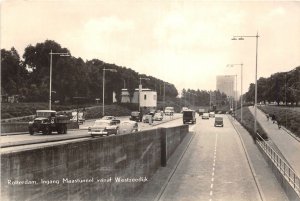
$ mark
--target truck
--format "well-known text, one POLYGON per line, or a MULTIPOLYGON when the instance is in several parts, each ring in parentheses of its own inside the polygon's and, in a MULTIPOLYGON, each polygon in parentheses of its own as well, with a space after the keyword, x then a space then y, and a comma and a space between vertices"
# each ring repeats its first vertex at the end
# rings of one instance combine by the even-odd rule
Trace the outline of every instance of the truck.
POLYGON ((197 123, 196 122, 195 111, 193 110, 185 110, 187 111, 183 111, 183 124, 187 124, 185 123, 189 122, 193 124, 197 123))
POLYGON ((29 130, 30 135, 32 135, 36 132, 41 132, 46 135, 47 134, 51 134, 53 131, 58 133, 59 134, 66 134, 67 132, 67 125, 69 122, 69 117, 65 114, 57 114, 57 112, 53 110, 36 110, 36 115, 33 121, 29 122, 28 130, 29 130))

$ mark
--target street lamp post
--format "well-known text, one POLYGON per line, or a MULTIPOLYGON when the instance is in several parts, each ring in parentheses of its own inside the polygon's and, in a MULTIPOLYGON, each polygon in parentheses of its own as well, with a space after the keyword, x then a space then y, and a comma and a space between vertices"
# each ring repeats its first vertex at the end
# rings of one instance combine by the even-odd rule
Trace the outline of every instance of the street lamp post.
POLYGON ((150 79, 145 77, 144 79, 144 77, 140 77, 139 80, 140 80, 139 89, 138 101, 139 103, 139 110, 140 112, 140 107, 141 97, 140 97, 142 90, 142 84, 141 80, 150 80, 150 79))
POLYGON ((49 110, 51 110, 52 94, 52 55, 67 56, 71 56, 67 53, 56 53, 52 52, 52 48, 49 54, 50 54, 50 81, 49 86, 50 84, 49 89, 50 87, 49 92, 49 110))
POLYGON ((163 110, 164 112, 165 104, 165 85, 168 84, 166 85, 171 85, 171 84, 164 82, 164 86, 163 97, 163 110))
POLYGON ((258 38, 260 37, 257 32, 257 34, 254 36, 255 35, 249 36, 233 36, 232 40, 244 40, 244 38, 251 37, 251 38, 255 37, 256 39, 256 57, 255 74, 255 101, 254 105, 255 109, 254 114, 255 118, 254 127, 254 131, 256 134, 257 130, 257 71, 258 55, 258 38))
MULTIPOLYGON (((103 102, 102 109, 102 116, 106 115, 105 114, 105 71, 117 72, 117 70, 115 69, 106 69, 105 66, 104 66, 103 71, 103 99, 102 104, 103 102)), ((103 64, 104 65, 104 62, 103 64)))
MULTIPOLYGON (((243 63, 239 64, 228 64, 227 67, 233 67, 237 65, 240 65, 241 67, 241 94, 240 98, 241 104, 241 122, 243 122, 243 109, 242 111, 243 105, 243 63)), ((235 87, 237 88, 237 86, 235 87)), ((235 90, 237 91, 237 89, 235 90)))

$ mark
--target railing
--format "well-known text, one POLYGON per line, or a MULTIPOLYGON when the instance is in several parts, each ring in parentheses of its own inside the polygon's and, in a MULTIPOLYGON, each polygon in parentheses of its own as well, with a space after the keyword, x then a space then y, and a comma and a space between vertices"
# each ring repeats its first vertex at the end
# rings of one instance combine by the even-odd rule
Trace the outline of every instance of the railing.
POLYGON ((299 178, 290 166, 285 162, 267 142, 257 133, 258 138, 257 142, 261 148, 262 148, 272 161, 280 172, 286 179, 299 196, 300 196, 300 180, 299 178))

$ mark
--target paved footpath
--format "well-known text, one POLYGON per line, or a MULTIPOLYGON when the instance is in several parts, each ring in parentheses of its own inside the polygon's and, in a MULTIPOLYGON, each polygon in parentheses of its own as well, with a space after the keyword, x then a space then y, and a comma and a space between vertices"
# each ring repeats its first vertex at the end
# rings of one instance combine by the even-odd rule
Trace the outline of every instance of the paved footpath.
MULTIPOLYGON (((267 119, 265 115, 262 111, 258 109, 257 112, 257 120, 268 135, 284 156, 292 167, 298 176, 300 176, 300 142, 298 141, 289 134, 284 130, 282 129, 278 129, 278 128, 277 124, 273 124, 271 120, 267 121, 267 119)), ((249 107, 250 111, 254 114, 254 109, 253 107, 249 107)))

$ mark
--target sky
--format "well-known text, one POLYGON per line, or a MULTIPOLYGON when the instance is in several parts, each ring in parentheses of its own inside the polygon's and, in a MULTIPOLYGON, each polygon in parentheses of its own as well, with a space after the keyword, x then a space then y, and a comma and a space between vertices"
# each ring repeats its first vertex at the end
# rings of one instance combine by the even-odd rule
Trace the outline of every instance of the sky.
POLYGON ((216 90, 216 75, 237 75, 239 92, 241 84, 241 70, 240 65, 236 65, 232 68, 226 67, 228 64, 243 64, 243 92, 247 91, 250 83, 255 83, 256 47, 256 37, 248 37, 243 40, 231 40, 233 36, 253 36, 258 35, 257 77, 269 77, 272 73, 289 71, 300 65, 300 1, 216 1, 182 0, 83 0, 1 0, 1 48, 8 49, 14 46, 22 57, 27 45, 35 45, 48 39, 56 41, 63 47, 68 48, 73 56, 80 57, 85 60, 98 59, 121 66, 133 69, 139 73, 153 76, 175 85, 179 92, 184 88, 207 90, 216 90))

